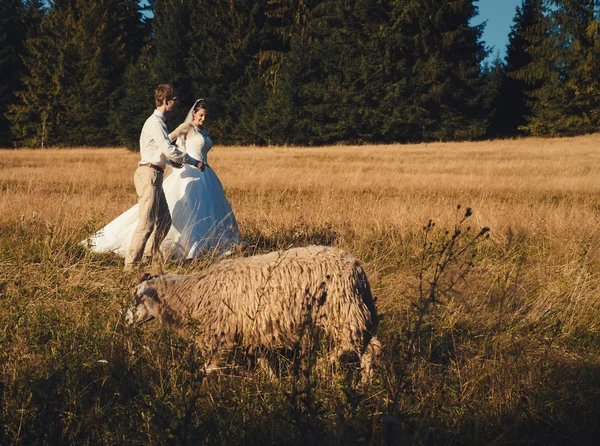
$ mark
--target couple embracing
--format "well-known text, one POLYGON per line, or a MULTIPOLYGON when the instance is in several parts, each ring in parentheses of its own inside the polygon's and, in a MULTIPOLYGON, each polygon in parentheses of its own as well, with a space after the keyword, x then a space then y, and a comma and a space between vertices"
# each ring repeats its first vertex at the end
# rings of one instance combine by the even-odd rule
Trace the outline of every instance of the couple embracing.
POLYGON ((122 214, 85 242, 95 252, 114 252, 125 257, 125 270, 132 270, 143 261, 148 264, 157 253, 179 261, 193 258, 206 251, 216 249, 223 251, 240 240, 237 223, 220 181, 207 162, 207 154, 213 144, 203 124, 208 110, 205 101, 201 99, 197 100, 189 111, 185 121, 169 135, 164 116, 175 108, 177 101, 177 92, 170 84, 161 84, 155 91, 156 111, 145 121, 140 138, 140 161, 134 175, 134 181, 139 203, 122 214), (163 182, 164 171, 168 164, 174 169, 163 182), (172 143, 176 138, 177 144, 172 143))

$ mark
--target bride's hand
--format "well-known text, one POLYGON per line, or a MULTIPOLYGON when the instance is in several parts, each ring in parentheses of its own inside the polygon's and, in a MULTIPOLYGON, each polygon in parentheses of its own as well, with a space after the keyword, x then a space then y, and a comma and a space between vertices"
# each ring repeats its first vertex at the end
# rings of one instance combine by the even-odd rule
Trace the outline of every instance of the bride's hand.
POLYGON ((205 169, 205 165, 204 162, 200 161, 198 161, 197 166, 198 170, 199 168, 202 173, 205 169))

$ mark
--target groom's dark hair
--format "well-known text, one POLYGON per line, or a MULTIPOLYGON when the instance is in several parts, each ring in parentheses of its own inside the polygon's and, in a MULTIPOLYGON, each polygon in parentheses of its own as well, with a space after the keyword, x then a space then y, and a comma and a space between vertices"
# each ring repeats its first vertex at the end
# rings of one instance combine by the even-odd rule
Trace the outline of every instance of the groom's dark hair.
POLYGON ((177 95, 177 91, 172 85, 168 84, 161 84, 156 88, 155 93, 155 103, 157 108, 162 105, 169 100, 176 99, 177 95))

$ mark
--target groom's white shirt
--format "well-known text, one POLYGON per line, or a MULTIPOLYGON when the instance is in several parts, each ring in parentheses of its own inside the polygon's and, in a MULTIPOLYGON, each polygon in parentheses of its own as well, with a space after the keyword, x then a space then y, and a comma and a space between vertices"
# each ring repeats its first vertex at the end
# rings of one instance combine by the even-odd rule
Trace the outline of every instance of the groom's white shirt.
POLYGON ((165 122, 164 115, 159 110, 155 110, 153 114, 146 120, 140 135, 140 152, 141 158, 140 165, 147 164, 152 164, 160 167, 164 169, 169 159, 180 164, 186 163, 187 164, 196 165, 197 161, 186 153, 181 151, 174 145, 170 144, 167 127, 165 122))

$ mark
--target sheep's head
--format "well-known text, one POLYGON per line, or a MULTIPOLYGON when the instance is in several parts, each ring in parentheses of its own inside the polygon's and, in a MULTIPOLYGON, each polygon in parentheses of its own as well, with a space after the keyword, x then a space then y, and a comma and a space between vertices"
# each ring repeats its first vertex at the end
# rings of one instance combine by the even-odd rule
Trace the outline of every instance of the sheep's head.
POLYGON ((125 317, 125 322, 130 325, 139 325, 159 317, 160 315, 160 308, 161 302, 158 296, 157 288, 149 281, 145 280, 135 287, 134 291, 135 303, 128 310, 125 317))

